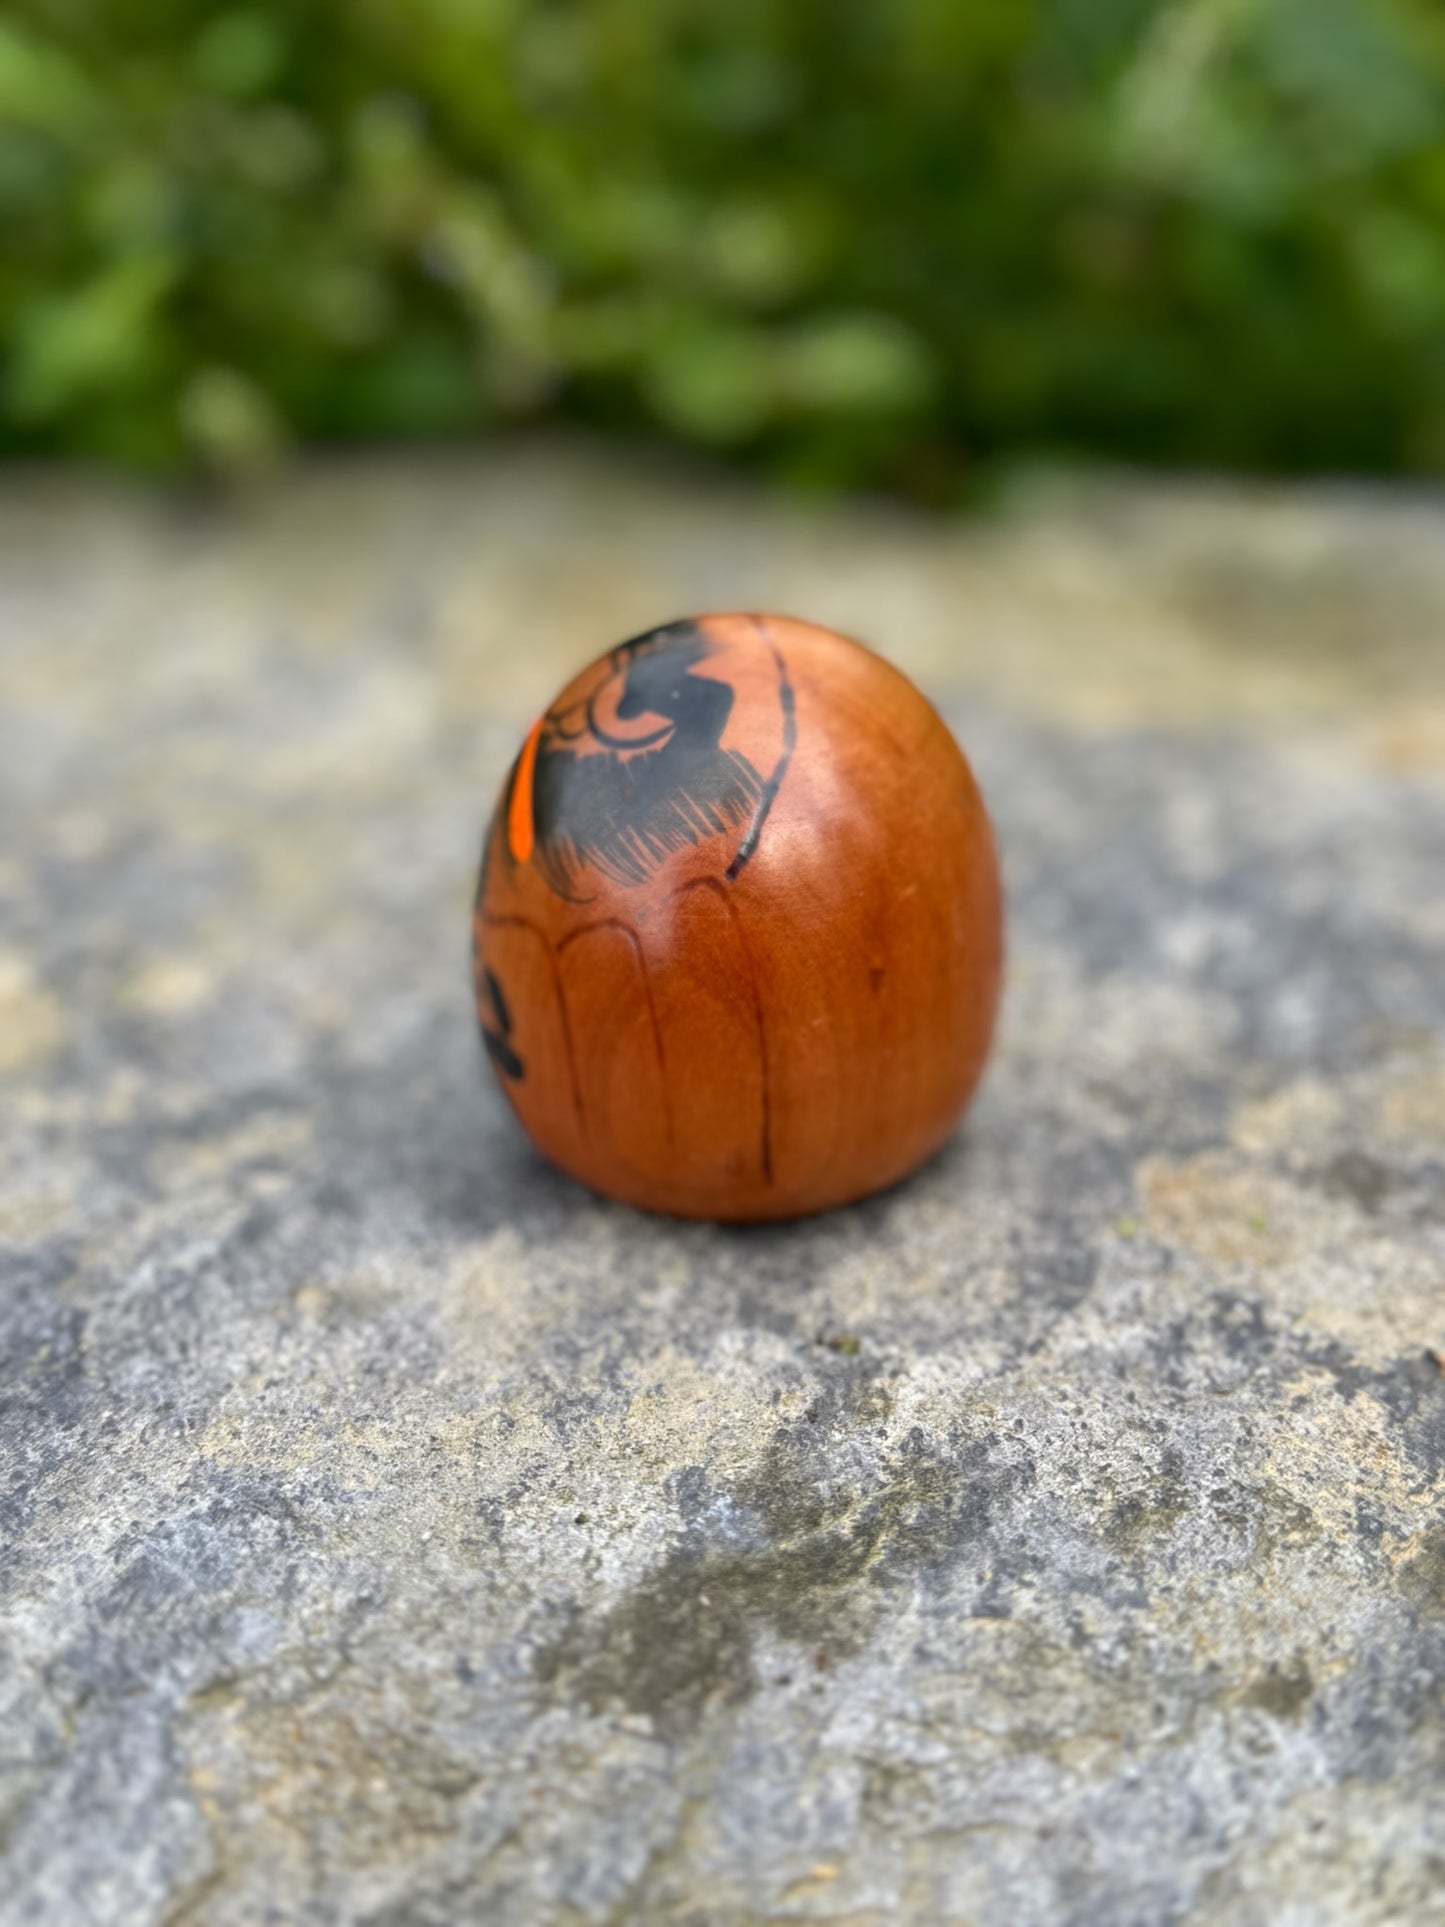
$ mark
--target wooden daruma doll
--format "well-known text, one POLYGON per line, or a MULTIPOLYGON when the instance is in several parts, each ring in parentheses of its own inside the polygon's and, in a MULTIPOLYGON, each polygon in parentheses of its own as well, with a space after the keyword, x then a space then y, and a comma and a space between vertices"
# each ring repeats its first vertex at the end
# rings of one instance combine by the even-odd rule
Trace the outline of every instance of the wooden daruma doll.
POLYGON ((726 614, 676 622, 619 645, 576 677, 530 732, 508 777, 487 836, 473 922, 476 997, 487 1052, 520 1122, 546 1157, 591 1187, 655 1212, 723 1220, 785 1219, 855 1200, 903 1177, 944 1143, 980 1077, 994 1026, 1001 976, 1001 891, 988 817, 966 760, 938 715, 905 677, 859 644, 812 624, 784 617, 726 614))

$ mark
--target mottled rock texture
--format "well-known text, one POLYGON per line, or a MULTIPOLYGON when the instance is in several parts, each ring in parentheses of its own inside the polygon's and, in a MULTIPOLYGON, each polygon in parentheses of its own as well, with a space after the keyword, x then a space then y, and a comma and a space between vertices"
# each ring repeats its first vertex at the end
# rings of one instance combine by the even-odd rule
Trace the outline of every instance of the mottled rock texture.
POLYGON ((316 468, 254 501, 207 509, 33 474, 0 485, 0 1358, 1 1362, 0 1918, 11 1924, 787 1922, 1303 1926, 1445 1919, 1445 503, 1109 483, 1033 495, 974 525, 790 506, 581 448, 485 459, 316 468), (653 1221, 596 1200, 535 1163, 483 1073, 468 1004, 466 909, 483 820, 518 735, 567 670, 616 637, 698 607, 785 607, 873 638, 935 696, 969 747, 996 812, 1011 890, 1012 985, 990 1083, 957 1143, 911 1184, 860 1209, 749 1233, 653 1221))

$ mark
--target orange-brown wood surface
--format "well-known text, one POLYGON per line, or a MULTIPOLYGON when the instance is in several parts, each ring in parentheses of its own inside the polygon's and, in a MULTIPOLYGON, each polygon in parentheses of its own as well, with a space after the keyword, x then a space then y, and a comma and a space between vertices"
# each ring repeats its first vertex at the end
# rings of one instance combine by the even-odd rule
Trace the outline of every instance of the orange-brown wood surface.
POLYGON ((727 613, 672 624, 613 649, 573 681, 528 735, 497 805, 486 843, 473 926, 477 1004, 488 1053, 521 1123, 544 1154, 589 1186, 649 1209, 691 1217, 752 1221, 806 1214, 861 1197, 904 1176, 945 1141, 979 1079, 994 1028, 1001 974, 1001 895, 989 820, 966 760, 936 712, 902 675, 858 643, 797 619, 727 613))

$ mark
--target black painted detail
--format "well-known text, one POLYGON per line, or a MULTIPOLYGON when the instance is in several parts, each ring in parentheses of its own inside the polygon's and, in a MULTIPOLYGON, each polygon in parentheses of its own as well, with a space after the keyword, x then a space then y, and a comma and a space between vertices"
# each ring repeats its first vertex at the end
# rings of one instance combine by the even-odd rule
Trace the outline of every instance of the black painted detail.
POLYGON ((780 756, 772 774, 764 785, 746 835, 728 867, 726 874, 729 881, 734 881, 756 850, 762 830, 782 782, 796 745, 797 725, 794 692, 785 662, 760 617, 752 620, 774 655, 779 675, 779 694, 783 723, 783 742, 780 756))
POLYGON ((612 670, 584 702, 550 714, 538 750, 534 780, 535 860, 551 887, 576 900, 589 867, 624 885, 644 885, 670 853, 730 829, 745 832, 766 800, 767 783, 746 756, 721 746, 736 694, 723 680, 692 673, 712 652, 708 639, 696 624, 684 620, 632 639, 612 653, 612 670))
POLYGON ((510 1007, 497 977, 490 968, 483 967, 482 985, 492 1021, 498 1028, 492 1028, 484 1015, 481 1020, 482 1038, 489 1057, 495 1066, 508 1077, 521 1081, 525 1075, 525 1065, 509 1040, 514 1026, 510 1007))
POLYGON ((521 1059, 505 1039, 483 1025, 482 1036, 487 1053, 493 1064, 508 1077, 520 1081, 525 1077, 525 1067, 521 1059))
POLYGON ((486 968, 484 973, 487 992, 498 1022, 505 1033, 510 1034, 513 1028, 513 1022, 508 1004, 499 981, 490 968, 486 968))

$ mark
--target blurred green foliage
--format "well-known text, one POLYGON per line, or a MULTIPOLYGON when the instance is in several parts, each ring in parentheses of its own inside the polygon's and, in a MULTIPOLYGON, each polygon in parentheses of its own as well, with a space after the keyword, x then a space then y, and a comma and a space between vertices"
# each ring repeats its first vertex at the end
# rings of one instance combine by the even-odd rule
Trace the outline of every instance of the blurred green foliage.
POLYGON ((0 19, 0 440, 11 450, 62 450, 157 467, 189 459, 231 470, 260 463, 289 439, 451 434, 551 415, 664 432, 760 460, 798 479, 948 494, 999 452, 1026 450, 1232 466, 1445 470, 1445 11, 1436 0, 261 0, 229 8, 196 0, 14 0, 0 19))

